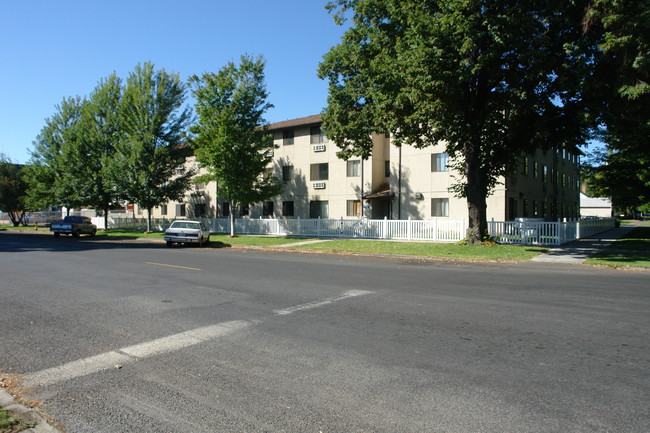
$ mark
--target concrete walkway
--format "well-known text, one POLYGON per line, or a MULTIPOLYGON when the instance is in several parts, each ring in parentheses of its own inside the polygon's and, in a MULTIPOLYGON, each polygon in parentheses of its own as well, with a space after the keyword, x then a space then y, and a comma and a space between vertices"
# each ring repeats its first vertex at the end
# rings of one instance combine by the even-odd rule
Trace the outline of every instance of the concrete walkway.
POLYGON ((634 223, 597 234, 590 238, 582 239, 557 247, 551 249, 547 252, 532 259, 533 262, 561 263, 578 264, 582 263, 587 259, 605 248, 620 238, 623 237, 639 226, 635 223, 634 223))
POLYGON ((310 244, 321 243, 330 241, 333 239, 319 239, 317 240, 300 241, 298 242, 285 244, 275 245, 274 248, 284 248, 310 244))
POLYGON ((0 406, 16 415, 17 417, 26 421, 37 423, 36 426, 22 431, 22 433, 62 433, 62 431, 48 423, 44 418, 31 408, 18 402, 12 395, 0 386, 0 406))

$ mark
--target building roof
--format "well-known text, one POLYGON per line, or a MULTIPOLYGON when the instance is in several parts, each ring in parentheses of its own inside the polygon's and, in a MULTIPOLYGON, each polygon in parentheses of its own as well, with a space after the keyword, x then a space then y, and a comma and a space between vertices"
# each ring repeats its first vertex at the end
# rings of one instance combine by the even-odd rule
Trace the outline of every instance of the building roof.
POLYGON ((280 130, 300 126, 309 126, 316 125, 322 123, 321 116, 320 114, 294 119, 273 123, 268 126, 268 130, 272 131, 276 130, 280 130))
POLYGON ((580 207, 585 208, 607 208, 611 209, 612 203, 610 199, 606 198, 597 198, 591 197, 581 192, 580 195, 580 207))

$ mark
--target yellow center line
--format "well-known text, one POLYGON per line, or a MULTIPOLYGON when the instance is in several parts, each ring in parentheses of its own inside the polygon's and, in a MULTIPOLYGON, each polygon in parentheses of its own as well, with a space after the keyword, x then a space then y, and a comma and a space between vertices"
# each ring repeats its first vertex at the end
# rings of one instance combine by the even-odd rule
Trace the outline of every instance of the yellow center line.
POLYGON ((144 262, 147 264, 161 266, 178 268, 191 270, 200 271, 202 270, 198 268, 187 267, 167 264, 163 264, 151 262, 144 262))

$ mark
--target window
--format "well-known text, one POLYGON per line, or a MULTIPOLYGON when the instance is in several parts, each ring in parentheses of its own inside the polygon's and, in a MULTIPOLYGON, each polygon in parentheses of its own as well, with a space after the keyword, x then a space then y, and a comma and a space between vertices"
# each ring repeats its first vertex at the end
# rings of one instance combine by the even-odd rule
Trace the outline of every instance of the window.
POLYGON ((269 180, 273 178, 275 175, 274 169, 272 168, 266 168, 263 173, 263 177, 265 180, 269 180))
POLYGON ((201 190, 205 190, 206 186, 206 183, 200 182, 195 184, 194 189, 197 191, 201 190))
POLYGON ((518 204, 516 199, 511 197, 510 197, 508 201, 509 201, 508 206, 508 218, 509 220, 513 220, 516 218, 517 214, 517 208, 518 204))
POLYGON ((137 207, 137 215, 141 215, 143 214, 143 210, 141 206, 139 204, 137 207))
POLYGON ((185 204, 177 204, 176 207, 176 215, 177 217, 181 216, 182 217, 186 216, 186 211, 185 204))
POLYGON ((165 204, 166 205, 161 205, 160 207, 160 211, 161 215, 165 216, 166 214, 167 216, 167 205, 165 204))
POLYGON ((282 215, 286 217, 289 216, 294 216, 294 202, 292 201, 283 201, 282 204, 282 215))
POLYGON ((293 128, 288 130, 284 130, 283 133, 283 145, 293 145, 294 143, 294 132, 293 128))
POLYGON ((524 199, 523 202, 523 217, 528 217, 529 215, 528 210, 529 212, 529 201, 528 199, 524 199))
POLYGON ((315 126, 310 128, 310 144, 318 144, 327 142, 327 138, 322 130, 320 126, 315 126))
POLYGON ((546 183, 548 182, 548 168, 545 164, 543 167, 542 178, 543 182, 546 183))
POLYGON ((385 160, 384 167, 385 173, 385 177, 390 177, 390 162, 388 159, 386 162, 385 160))
POLYGON ((347 200, 347 216, 352 216, 357 217, 361 216, 361 209, 360 200, 347 200))
POLYGON ((538 205, 536 200, 533 200, 532 207, 532 213, 533 217, 538 217, 538 205))
POLYGON ((533 167, 533 174, 534 178, 538 179, 539 166, 537 161, 535 161, 533 167))
POLYGON ((431 198, 431 216, 436 217, 445 217, 449 216, 449 198, 431 198))
POLYGON ((444 172, 448 171, 448 166, 447 168, 448 160, 448 153, 437 153, 431 155, 431 172, 444 172))
POLYGON ((206 211, 206 204, 202 203, 198 203, 194 204, 194 216, 197 217, 205 217, 206 211))
POLYGON ((273 213, 274 205, 272 201, 263 202, 262 215, 268 217, 272 217, 273 213))
POLYGON ((223 217, 230 216, 230 203, 226 202, 224 202, 223 205, 223 217))
POLYGON ((527 176, 529 172, 529 161, 528 157, 524 157, 523 162, 523 175, 527 176))
POLYGON ((290 165, 286 166, 282 166, 282 179, 284 182, 288 182, 292 181, 293 177, 293 169, 294 167, 290 165))
POLYGON ((360 175, 360 160, 351 160, 347 161, 347 177, 359 177, 360 175))
POLYGON ((249 214, 249 206, 247 205, 242 205, 240 208, 240 215, 243 216, 248 216, 249 214))
POLYGON ((310 181, 328 180, 328 163, 321 163, 319 164, 311 164, 310 169, 310 181))
POLYGON ((310 218, 329 218, 328 205, 328 201, 314 200, 316 201, 310 201, 310 218))

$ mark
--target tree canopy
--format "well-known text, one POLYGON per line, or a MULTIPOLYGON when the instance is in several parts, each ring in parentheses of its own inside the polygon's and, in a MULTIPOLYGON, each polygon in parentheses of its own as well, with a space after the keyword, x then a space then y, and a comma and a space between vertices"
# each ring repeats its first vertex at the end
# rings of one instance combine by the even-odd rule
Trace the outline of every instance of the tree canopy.
POLYGON ((83 107, 85 100, 79 97, 64 98, 61 103, 55 107, 55 113, 45 121, 45 125, 36 139, 29 164, 25 168, 25 176, 29 184, 27 201, 30 208, 41 209, 50 206, 64 206, 70 208, 86 205, 79 195, 80 189, 76 187, 73 161, 66 156, 67 151, 75 148, 82 132, 80 126, 83 107))
POLYGON ((0 154, 0 210, 7 213, 13 225, 18 226, 22 223, 27 210, 26 196, 27 184, 24 179, 23 167, 15 164, 3 154, 0 154))
POLYGON ((168 201, 181 199, 189 187, 194 172, 185 168, 185 143, 187 129, 191 120, 191 111, 189 107, 182 107, 185 101, 187 88, 178 75, 161 70, 155 70, 153 64, 145 63, 137 66, 127 79, 119 109, 120 123, 120 138, 117 149, 114 178, 123 197, 139 205, 148 211, 148 231, 151 224, 151 212, 153 208, 168 201))
POLYGON ((267 168, 272 159, 273 139, 266 129, 267 124, 263 116, 272 105, 267 100, 268 95, 264 78, 265 60, 261 57, 242 56, 239 65, 230 62, 216 74, 206 73, 201 76, 194 75, 190 80, 196 101, 197 122, 190 130, 196 135, 191 141, 199 166, 207 170, 207 174, 201 179, 218 181, 220 192, 229 200, 231 208, 231 235, 235 235, 234 220, 235 207, 253 204, 267 199, 281 192, 281 185, 276 177, 268 175, 267 168))
POLYGON ((343 37, 342 42, 327 53, 319 67, 319 76, 329 81, 328 104, 323 114, 323 125, 327 135, 346 153, 368 157, 372 149, 371 132, 389 131, 396 145, 407 143, 422 147, 444 142, 446 149, 463 178, 456 187, 456 194, 467 198, 469 218, 468 242, 479 242, 486 231, 486 198, 500 177, 511 170, 523 153, 532 153, 536 148, 567 145, 574 146, 583 142, 588 119, 581 107, 579 81, 587 69, 588 58, 583 55, 587 42, 582 33, 583 4, 563 1, 524 1, 504 0, 460 2, 445 0, 339 0, 328 4, 339 23, 351 15, 352 24, 343 37))
POLYGON ((643 206, 650 208, 650 6, 646 0, 632 0, 623 2, 611 0, 597 0, 590 11, 587 32, 601 35, 598 55, 594 74, 591 80, 591 101, 601 126, 599 138, 607 144, 607 148, 597 154, 594 162, 596 167, 591 168, 589 181, 596 194, 611 197, 616 207, 627 210, 643 206))

